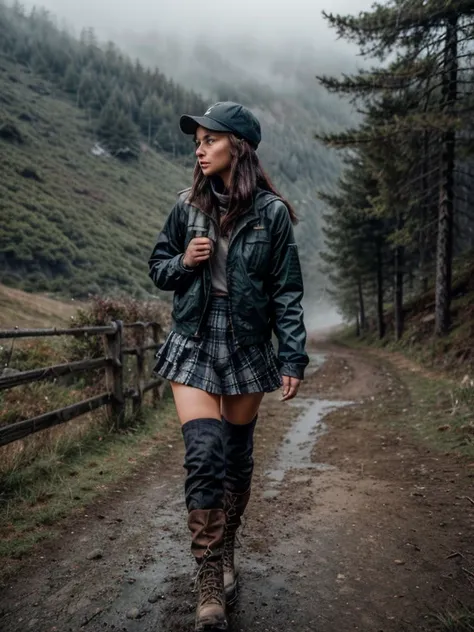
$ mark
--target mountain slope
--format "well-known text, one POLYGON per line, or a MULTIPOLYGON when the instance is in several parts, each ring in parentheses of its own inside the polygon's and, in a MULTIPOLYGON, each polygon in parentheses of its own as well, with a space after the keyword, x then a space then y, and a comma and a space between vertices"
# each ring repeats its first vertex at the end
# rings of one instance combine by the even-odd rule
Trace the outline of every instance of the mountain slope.
POLYGON ((97 141, 86 114, 77 108, 54 86, 29 70, 0 56, 0 207, 1 214, 0 243, 1 282, 31 291, 51 291, 74 296, 85 296, 89 293, 102 292, 109 294, 125 292, 140 296, 153 288, 147 277, 147 259, 157 233, 176 198, 176 193, 189 182, 190 173, 152 150, 143 153, 139 163, 123 163, 106 155, 97 156, 91 153, 97 141))
MULTIPOLYGON (((31 328, 42 328, 66 326, 70 324, 78 309, 86 305, 75 300, 64 301, 58 301, 41 294, 28 293, 14 288, 10 288, 0 284, 0 328, 20 327, 31 328)), ((0 347, 6 345, 3 340, 0 347)), ((11 346, 11 342, 5 343, 11 346)))
POLYGON ((8 5, 0 0, 0 166, 3 176, 0 186, 2 221, 0 229, 1 282, 31 291, 49 291, 82 298, 90 293, 146 295, 152 288, 145 265, 155 236, 175 200, 177 191, 190 183, 193 160, 192 141, 179 132, 178 119, 181 112, 203 112, 205 102, 225 99, 238 100, 251 107, 262 121, 265 138, 258 153, 275 184, 294 205, 301 220, 296 232, 306 281, 307 297, 319 298, 327 280, 318 271, 319 253, 323 247, 322 228, 323 205, 316 195, 317 189, 334 187, 340 171, 339 158, 314 140, 314 134, 344 125, 351 113, 320 90, 313 76, 313 52, 289 46, 275 50, 260 49, 258 43, 232 44, 230 50, 241 52, 232 59, 206 46, 189 46, 185 50, 163 38, 139 38, 140 46, 133 50, 134 42, 120 36, 121 45, 142 58, 134 63, 112 43, 100 46, 92 29, 85 29, 77 40, 59 27, 52 16, 40 9, 27 14, 20 4, 8 5), (167 74, 155 69, 157 63, 167 74))

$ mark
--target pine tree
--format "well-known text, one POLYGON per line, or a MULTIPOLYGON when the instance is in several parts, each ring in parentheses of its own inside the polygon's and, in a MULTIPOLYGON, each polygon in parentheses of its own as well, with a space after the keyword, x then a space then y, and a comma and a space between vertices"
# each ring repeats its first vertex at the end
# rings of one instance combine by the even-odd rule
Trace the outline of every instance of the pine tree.
POLYGON ((80 75, 74 63, 72 61, 68 67, 64 76, 63 83, 64 90, 69 93, 73 94, 77 94, 79 88, 80 82, 80 75))
POLYGON ((143 102, 140 111, 140 125, 142 130, 147 136, 148 144, 151 145, 153 139, 161 123, 162 118, 161 113, 162 106, 156 95, 150 93, 143 102))
MULTIPOLYGON (((340 36, 359 45, 363 54, 376 54, 383 62, 397 50, 396 61, 387 68, 375 68, 341 80, 324 77, 319 79, 329 90, 369 101, 378 93, 386 91, 407 92, 418 95, 414 108, 402 117, 389 115, 384 123, 374 130, 372 136, 395 137, 400 138, 415 133, 421 138, 427 134, 441 138, 441 163, 437 179, 439 188, 437 240, 435 331, 439 334, 447 333, 449 325, 453 247, 455 147, 458 142, 457 129, 472 111, 472 104, 460 98, 459 91, 460 76, 465 76, 473 53, 469 46, 472 26, 469 21, 474 12, 472 0, 393 0, 385 5, 375 4, 370 12, 362 12, 358 17, 325 15, 329 22, 337 31, 340 36)), ((368 142, 367 137, 352 138, 352 142, 368 142)))
POLYGON ((139 134, 138 130, 129 116, 119 108, 116 102, 110 101, 103 110, 100 116, 97 131, 99 137, 107 149, 112 155, 123 159, 138 158, 140 154, 140 147, 139 134))
POLYGON ((354 154, 346 160, 346 170, 339 182, 339 194, 328 194, 320 191, 320 196, 333 211, 324 217, 326 224, 324 231, 328 250, 321 255, 327 266, 325 270, 330 276, 335 289, 333 295, 342 310, 348 315, 353 314, 357 303, 358 323, 363 332, 366 328, 366 300, 364 296, 366 288, 376 288, 376 301, 374 307, 377 319, 377 325, 380 339, 385 335, 385 326, 383 314, 386 238, 386 230, 384 222, 375 216, 372 200, 377 196, 377 184, 368 161, 360 154, 354 154))
POLYGON ((100 104, 99 103, 96 86, 96 78, 93 72, 89 69, 84 69, 81 74, 77 91, 77 105, 82 108, 93 109, 98 109, 100 104))

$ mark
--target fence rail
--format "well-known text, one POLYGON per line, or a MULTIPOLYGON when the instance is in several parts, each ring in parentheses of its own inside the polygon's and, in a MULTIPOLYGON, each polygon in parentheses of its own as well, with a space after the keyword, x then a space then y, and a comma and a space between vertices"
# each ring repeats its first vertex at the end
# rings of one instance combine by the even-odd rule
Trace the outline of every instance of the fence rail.
POLYGON ((84 414, 90 412, 111 402, 111 393, 105 393, 54 411, 48 412, 39 416, 12 424, 0 428, 0 446, 16 441, 36 432, 64 423, 84 414))
POLYGON ((103 358, 86 360, 68 363, 22 372, 16 374, 8 375, 0 378, 0 390, 4 390, 25 384, 82 372, 95 369, 103 368, 117 361, 113 358, 109 358, 105 357, 103 358))
POLYGON ((131 398, 134 415, 141 415, 145 392, 153 391, 153 406, 156 407, 161 397, 160 390, 163 380, 157 378, 146 382, 145 366, 146 351, 158 349, 162 327, 157 323, 148 323, 140 322, 124 324, 120 321, 113 321, 111 325, 62 329, 0 329, 0 339, 33 338, 49 336, 77 336, 104 335, 106 346, 106 356, 99 358, 82 360, 21 372, 14 372, 0 377, 0 391, 35 382, 105 368, 107 392, 65 407, 31 418, 0 427, 0 447, 52 426, 62 424, 103 406, 109 406, 113 429, 118 430, 123 426, 126 409, 126 400, 131 398), (136 357, 136 383, 134 388, 124 389, 124 359, 126 355, 136 357), (137 346, 125 348, 123 344, 123 328, 136 330, 137 346), (145 344, 145 334, 148 328, 152 330, 153 344, 145 344))
POLYGON ((118 321, 114 321, 110 326, 94 326, 88 327, 60 329, 56 328, 48 329, 22 329, 18 328, 10 329, 0 329, 0 339, 13 338, 38 337, 69 335, 76 336, 106 334, 114 334, 116 331, 118 321))

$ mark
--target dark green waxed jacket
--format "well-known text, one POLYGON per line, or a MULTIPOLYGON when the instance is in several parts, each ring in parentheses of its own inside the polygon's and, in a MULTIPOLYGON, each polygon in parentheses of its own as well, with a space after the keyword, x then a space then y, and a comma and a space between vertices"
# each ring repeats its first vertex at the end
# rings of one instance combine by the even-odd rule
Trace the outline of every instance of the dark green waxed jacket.
MULTIPOLYGON (((243 346, 270 340, 273 330, 279 342, 278 353, 281 374, 302 379, 309 359, 305 351, 306 335, 302 309, 303 285, 298 253, 289 212, 283 201, 268 191, 258 190, 252 208, 238 219, 230 237, 227 264, 227 282, 233 332, 237 342, 243 346)), ((196 236, 206 235, 211 238, 216 235, 217 228, 214 220, 187 201, 189 190, 181 193, 159 236, 149 261, 150 276, 159 289, 174 291, 173 310, 173 329, 183 335, 199 338, 206 318, 211 290, 210 266, 206 262, 191 270, 183 266, 182 260, 189 241, 196 236)))

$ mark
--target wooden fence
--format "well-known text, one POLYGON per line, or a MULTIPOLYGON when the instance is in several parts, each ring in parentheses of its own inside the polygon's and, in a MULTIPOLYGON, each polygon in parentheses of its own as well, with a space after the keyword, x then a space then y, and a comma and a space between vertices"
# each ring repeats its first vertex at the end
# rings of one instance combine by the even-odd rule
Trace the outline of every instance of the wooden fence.
POLYGON ((160 324, 138 322, 127 324, 114 320, 110 325, 63 329, 20 329, 0 330, 0 339, 33 338, 52 336, 69 336, 82 337, 94 335, 104 336, 106 352, 104 357, 71 362, 48 367, 4 375, 0 376, 0 391, 25 384, 104 368, 106 373, 106 392, 68 406, 31 418, 0 427, 0 447, 47 428, 64 423, 103 406, 108 406, 114 430, 119 430, 124 424, 127 399, 131 399, 134 415, 140 415, 144 396, 149 391, 153 391, 153 406, 157 405, 160 398, 160 387, 163 381, 159 378, 147 382, 145 356, 147 351, 157 349, 162 331, 160 324), (124 389, 124 357, 127 355, 136 357, 136 382, 133 388, 124 389), (131 347, 124 347, 123 338, 124 329, 134 329, 138 345, 131 347), (146 333, 150 329, 153 343, 146 344, 146 333))

